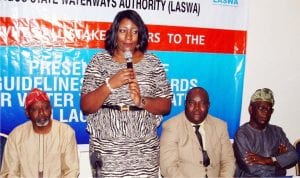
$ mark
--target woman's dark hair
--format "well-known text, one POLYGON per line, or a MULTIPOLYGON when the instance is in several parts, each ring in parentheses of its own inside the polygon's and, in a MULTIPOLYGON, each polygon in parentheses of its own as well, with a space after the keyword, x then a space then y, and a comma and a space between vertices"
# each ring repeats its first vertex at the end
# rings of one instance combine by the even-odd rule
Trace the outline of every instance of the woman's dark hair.
POLYGON ((144 53, 147 49, 148 45, 148 30, 142 19, 138 13, 132 10, 125 10, 119 12, 114 19, 109 29, 106 33, 105 45, 105 49, 107 50, 110 55, 113 55, 114 51, 117 47, 117 35, 120 23, 124 18, 127 18, 131 20, 138 28, 138 47, 137 49, 144 53))

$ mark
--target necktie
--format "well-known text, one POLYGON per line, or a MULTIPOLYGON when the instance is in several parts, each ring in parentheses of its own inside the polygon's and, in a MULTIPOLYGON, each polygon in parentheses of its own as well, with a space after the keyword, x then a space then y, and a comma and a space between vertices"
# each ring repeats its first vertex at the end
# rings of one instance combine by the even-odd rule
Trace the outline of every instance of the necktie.
POLYGON ((200 125, 194 125, 195 129, 195 133, 197 137, 199 142, 202 149, 203 159, 203 164, 206 168, 210 163, 210 160, 208 156, 206 149, 205 151, 204 149, 202 141, 202 137, 199 131, 200 125))

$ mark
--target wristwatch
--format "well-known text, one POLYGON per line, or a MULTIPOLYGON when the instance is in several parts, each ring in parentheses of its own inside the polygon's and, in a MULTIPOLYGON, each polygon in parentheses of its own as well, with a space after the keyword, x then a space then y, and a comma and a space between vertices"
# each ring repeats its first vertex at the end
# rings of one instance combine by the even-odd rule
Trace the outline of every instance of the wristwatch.
POLYGON ((277 161, 276 157, 271 157, 272 161, 275 162, 277 161))
POLYGON ((145 108, 146 102, 145 98, 143 97, 141 97, 141 102, 139 108, 145 108))

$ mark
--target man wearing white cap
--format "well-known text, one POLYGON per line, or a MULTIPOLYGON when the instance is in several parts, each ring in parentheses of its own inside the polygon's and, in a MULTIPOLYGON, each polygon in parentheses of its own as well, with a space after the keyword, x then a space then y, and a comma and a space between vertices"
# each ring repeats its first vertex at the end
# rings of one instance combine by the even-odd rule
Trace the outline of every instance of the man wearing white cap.
POLYGON ((273 112, 274 101, 273 92, 267 88, 257 89, 252 96, 248 110, 250 114, 250 122, 246 123, 239 128, 234 139, 234 152, 236 157, 237 163, 236 177, 269 177, 286 176, 286 169, 295 165, 298 158, 297 153, 292 145, 289 141, 281 127, 269 124, 270 119, 273 112))
POLYGON ((74 130, 69 126, 51 118, 51 109, 52 109, 49 98, 46 93, 36 88, 35 88, 30 91, 25 100, 25 112, 30 120, 15 128, 9 135, 5 147, 4 155, 0 175, 0 177, 11 177, 42 178, 67 177, 74 178, 79 176, 79 162, 77 145, 74 130))

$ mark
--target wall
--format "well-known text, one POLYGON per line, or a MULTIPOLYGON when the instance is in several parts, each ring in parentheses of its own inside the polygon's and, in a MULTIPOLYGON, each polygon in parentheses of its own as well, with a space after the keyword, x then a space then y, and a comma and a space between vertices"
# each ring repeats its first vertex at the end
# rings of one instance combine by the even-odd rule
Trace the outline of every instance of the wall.
MULTIPOLYGON (((251 95, 257 88, 268 87, 272 89, 275 95, 275 101, 274 112, 272 116, 271 123, 281 126, 292 143, 298 138, 300 138, 299 120, 300 116, 299 108, 300 90, 300 59, 299 57, 300 47, 299 43, 300 39, 300 0, 289 0, 281 1, 263 0, 257 1, 249 0, 249 18, 247 46, 247 53, 242 108, 241 125, 249 120, 249 115, 247 109, 251 95)), ((291 175, 295 175, 295 169, 293 168, 287 172, 291 175)))
MULTIPOLYGON (((249 23, 247 45, 247 54, 245 75, 243 101, 241 119, 241 125, 249 120, 249 115, 247 109, 251 95, 257 88, 268 87, 274 91, 275 97, 275 108, 271 123, 279 125, 284 129, 288 137, 292 143, 298 138, 300 138, 299 124, 300 114, 299 110, 300 90, 300 59, 298 55, 300 51, 300 46, 298 43, 300 40, 300 0, 294 0, 276 1, 270 0, 249 0, 249 23)), ((90 172, 87 152, 81 152, 81 173, 80 177, 85 178, 90 177, 90 172)), ((293 168, 287 171, 289 175, 295 175, 295 169, 293 168)))

